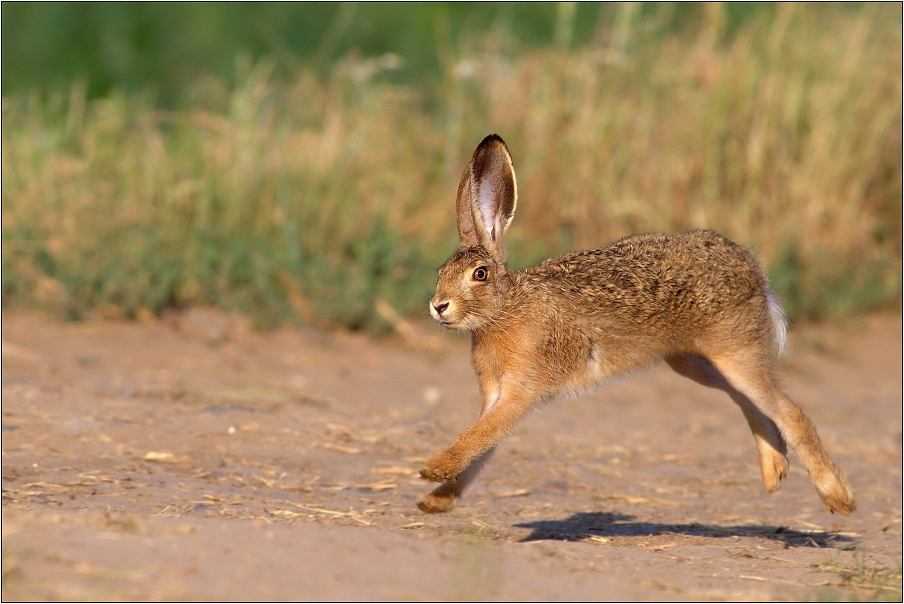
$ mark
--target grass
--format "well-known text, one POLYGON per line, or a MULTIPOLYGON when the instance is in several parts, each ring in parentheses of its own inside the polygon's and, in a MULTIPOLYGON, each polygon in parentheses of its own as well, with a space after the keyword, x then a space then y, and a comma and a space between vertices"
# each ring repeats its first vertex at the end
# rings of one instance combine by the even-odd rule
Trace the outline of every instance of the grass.
POLYGON ((596 246, 631 232, 713 228, 757 251, 792 317, 820 318, 900 306, 902 235, 902 50, 900 5, 875 4, 856 11, 786 4, 749 19, 731 37, 725 35, 725 14, 716 4, 698 28, 667 36, 624 6, 595 44, 570 51, 563 47, 524 51, 502 34, 446 49, 437 83, 401 85, 384 76, 394 68, 393 58, 347 58, 327 75, 300 65, 291 80, 273 77, 273 64, 238 58, 233 85, 211 77, 195 84, 188 109, 160 111, 148 95, 116 93, 89 102, 85 84, 75 80, 68 94, 4 96, 2 110, 2 307, 38 307, 58 316, 78 318, 92 312, 129 317, 202 303, 247 313, 264 326, 287 322, 320 323, 380 331, 388 327, 373 309, 378 298, 404 314, 421 313, 434 285, 434 270, 457 245, 453 205, 458 176, 476 144, 487 132, 500 132, 512 150, 519 180, 519 212, 509 233, 511 263, 520 267, 575 248, 596 246))
POLYGON ((862 552, 857 552, 847 563, 837 559, 828 560, 821 567, 838 574, 838 582, 834 587, 845 592, 840 592, 835 589, 825 589, 816 594, 819 601, 867 601, 900 602, 902 598, 902 570, 901 563, 892 569, 878 564, 862 552), (858 596, 866 596, 863 600, 858 596))

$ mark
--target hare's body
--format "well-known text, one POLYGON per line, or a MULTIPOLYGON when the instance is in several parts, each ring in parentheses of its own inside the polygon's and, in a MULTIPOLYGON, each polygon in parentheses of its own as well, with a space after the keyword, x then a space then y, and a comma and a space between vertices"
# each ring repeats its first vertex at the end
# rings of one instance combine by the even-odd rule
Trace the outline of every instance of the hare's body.
POLYGON ((670 356, 708 353, 727 348, 744 348, 752 341, 763 342, 772 348, 777 327, 769 314, 767 284, 755 260, 735 244, 708 230, 676 235, 646 235, 630 237, 601 248, 573 253, 524 270, 508 273, 509 287, 507 303, 495 321, 474 331, 475 359, 492 358, 497 365, 504 358, 526 356, 534 363, 523 370, 550 391, 596 385, 600 380, 645 367, 670 356), (477 351, 485 346, 500 348, 489 354, 477 351), (739 314, 746 318, 739 326, 739 314), (515 341, 519 346, 505 347, 515 341))
POLYGON ((423 477, 444 483, 418 504, 426 512, 446 511, 464 493, 500 441, 529 410, 553 398, 589 389, 615 376, 642 369, 663 359, 677 372, 703 384, 723 390, 740 406, 755 436, 766 489, 774 493, 787 471, 787 442, 804 464, 829 510, 850 513, 855 506, 852 494, 823 448, 812 424, 781 390, 774 369, 775 356, 785 346, 785 323, 783 311, 755 258, 734 243, 710 231, 695 231, 678 235, 637 235, 596 249, 572 253, 523 270, 508 271, 502 237, 513 215, 516 202, 515 178, 507 150, 499 137, 490 136, 481 143, 462 177, 457 204, 461 248, 443 265, 430 310, 436 320, 448 327, 472 332, 472 358, 484 402, 480 419, 420 471, 423 477))

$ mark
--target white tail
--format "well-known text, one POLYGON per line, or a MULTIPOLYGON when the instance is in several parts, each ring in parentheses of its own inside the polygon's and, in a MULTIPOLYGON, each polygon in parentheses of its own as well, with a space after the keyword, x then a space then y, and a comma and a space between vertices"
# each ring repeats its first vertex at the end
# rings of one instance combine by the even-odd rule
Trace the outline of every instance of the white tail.
POLYGON ((788 345, 787 329, 788 325, 787 318, 780 301, 774 291, 767 288, 766 295, 768 311, 773 325, 773 337, 775 345, 777 349, 778 356, 782 356, 787 351, 788 345))

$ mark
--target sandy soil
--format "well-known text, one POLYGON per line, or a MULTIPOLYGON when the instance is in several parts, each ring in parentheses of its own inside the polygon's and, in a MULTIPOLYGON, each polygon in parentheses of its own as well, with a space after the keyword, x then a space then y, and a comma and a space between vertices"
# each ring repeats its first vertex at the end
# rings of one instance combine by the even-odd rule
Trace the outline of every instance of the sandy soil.
POLYGON ((723 393, 705 389, 661 367, 611 384, 594 395, 537 411, 501 448, 467 500, 448 515, 423 515, 414 503, 434 486, 419 480, 416 470, 477 417, 479 402, 467 341, 420 324, 415 329, 441 341, 437 348, 413 346, 392 338, 376 342, 364 336, 306 331, 254 332, 239 319, 198 309, 150 323, 89 322, 61 325, 26 315, 3 316, 2 380, 3 600, 73 600, 398 600, 447 599, 550 600, 725 600, 901 597, 902 517, 902 324, 899 316, 876 316, 838 327, 806 326, 792 331, 792 351, 781 367, 789 392, 816 423, 825 445, 847 475, 861 507, 849 518, 828 514, 796 459, 781 491, 770 497, 762 488, 753 440, 740 411, 723 393))

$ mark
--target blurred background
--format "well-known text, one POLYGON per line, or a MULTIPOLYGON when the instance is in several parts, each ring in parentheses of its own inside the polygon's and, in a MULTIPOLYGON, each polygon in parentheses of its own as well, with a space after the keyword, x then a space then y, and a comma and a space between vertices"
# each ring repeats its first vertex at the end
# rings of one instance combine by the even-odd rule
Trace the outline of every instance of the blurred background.
POLYGON ((461 171, 478 143, 487 133, 499 132, 512 152, 519 181, 519 211, 508 234, 510 262, 516 269, 577 248, 594 247, 629 233, 714 228, 758 253, 792 318, 825 318, 901 307, 902 279, 902 4, 558 3, 522 4, 2 3, 2 308, 36 308, 58 317, 152 317, 172 308, 207 305, 248 314, 258 325, 311 324, 382 332, 388 328, 386 307, 404 315, 425 315, 437 267, 457 246, 453 199, 461 171))

